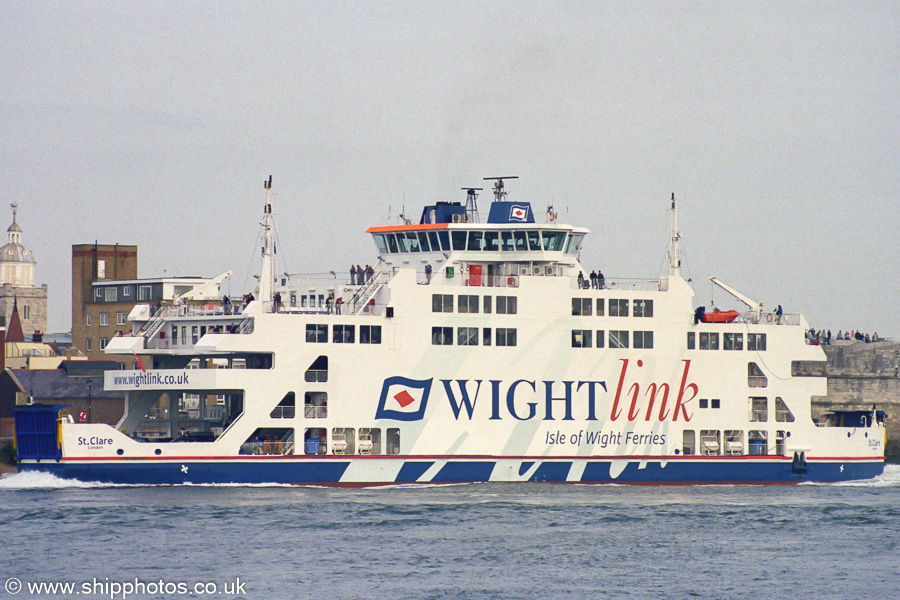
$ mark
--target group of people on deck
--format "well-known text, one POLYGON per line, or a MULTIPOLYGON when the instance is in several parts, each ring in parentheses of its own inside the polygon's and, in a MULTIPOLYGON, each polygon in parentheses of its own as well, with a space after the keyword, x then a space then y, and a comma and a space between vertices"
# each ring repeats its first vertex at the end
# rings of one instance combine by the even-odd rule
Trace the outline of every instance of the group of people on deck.
POLYGON ((600 269, 592 271, 588 278, 585 278, 584 273, 579 271, 578 278, 578 286, 582 289, 605 289, 605 278, 600 269))
POLYGON ((371 279, 374 274, 374 268, 367 264, 365 267, 358 265, 351 265, 349 270, 350 276, 350 285, 364 285, 367 281, 371 279))

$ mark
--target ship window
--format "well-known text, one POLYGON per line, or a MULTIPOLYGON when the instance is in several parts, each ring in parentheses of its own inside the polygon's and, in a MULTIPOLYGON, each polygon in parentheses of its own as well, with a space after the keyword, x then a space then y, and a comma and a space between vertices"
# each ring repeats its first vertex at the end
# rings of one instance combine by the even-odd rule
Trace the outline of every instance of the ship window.
POLYGON ((304 416, 307 418, 327 418, 327 392, 306 392, 304 396, 304 416))
POLYGON ((646 300, 636 299, 633 304, 633 317, 653 317, 653 300, 646 300))
POLYGON ((701 332, 699 338, 699 350, 719 350, 719 333, 701 332))
POLYGON ((295 418, 295 392, 288 392, 270 414, 270 418, 295 418))
POLYGON ((444 230, 437 233, 440 243, 440 248, 445 251, 449 251, 453 248, 451 248, 449 232, 444 230))
POLYGON ((720 399, 711 399, 710 402, 710 408, 713 409, 719 409, 720 407, 720 399))
POLYGON ((723 350, 743 350, 743 333, 723 333, 723 350))
POLYGON ((406 232, 407 245, 410 252, 420 252, 420 247, 418 237, 416 232, 406 232))
POLYGON ((602 298, 598 298, 596 302, 596 316, 605 316, 605 300, 602 298))
POLYGON ((388 252, 387 246, 385 240, 385 236, 382 234, 374 234, 375 241, 379 254, 387 254, 388 252))
POLYGON ((458 298, 458 313, 479 313, 479 296, 475 295, 460 295, 458 298))
POLYGON ((199 332, 199 326, 195 325, 191 327, 192 340, 192 344, 196 345, 198 343, 200 335, 199 332))
POLYGON ((708 408, 708 399, 702 398, 698 400, 698 406, 700 409, 704 409, 708 408))
POLYGON ((766 351, 766 334, 757 334, 747 333, 747 349, 750 351, 766 351))
POLYGON ((531 230, 526 232, 528 240, 529 250, 534 251, 538 251, 542 250, 541 243, 540 232, 536 230, 531 230))
POLYGON ((501 232, 502 246, 502 251, 516 251, 514 236, 513 232, 509 231, 501 232))
POLYGON ((596 330, 596 348, 605 348, 605 334, 604 330, 596 330))
POLYGON ((589 298, 572 298, 572 315, 577 316, 590 316, 592 313, 592 300, 589 298))
POLYGON ((695 344, 696 336, 695 332, 688 332, 687 335, 687 349, 691 349, 691 350, 695 349, 695 344))
POLYGON ((626 299, 609 299, 609 316, 614 317, 625 317, 629 316, 629 301, 626 299))
POLYGON ((748 386, 752 388, 763 388, 767 387, 767 378, 757 364, 753 362, 748 362, 748 386))
POLYGON ((629 331, 620 331, 612 330, 608 332, 609 344, 609 348, 629 348, 629 331))
POLYGON ((496 346, 517 346, 517 330, 514 328, 496 328, 496 346))
POLYGON ((399 428, 388 428, 386 431, 386 454, 391 455, 396 455, 400 454, 400 432, 399 428))
POLYGON ((307 370, 305 374, 305 382, 327 382, 328 378, 328 360, 327 356, 319 356, 311 365, 307 370))
POLYGON ((635 331, 633 334, 633 347, 637 349, 648 349, 653 348, 653 331, 635 331))
POLYGON ((327 343, 327 325, 321 324, 306 324, 306 343, 327 343))
POLYGON ((171 332, 172 344, 173 346, 178 344, 178 326, 173 325, 171 328, 171 332))
MULTIPOLYGON (((429 242, 429 237, 427 232, 418 232, 419 243, 421 251, 426 252, 430 252, 432 249, 429 242)), ((437 248, 434 249, 437 250, 437 248)))
POLYGON ((333 343, 355 343, 355 325, 333 325, 333 335, 332 339, 333 343))
POLYGON ((701 430, 700 435, 700 448, 703 455, 719 455, 721 448, 719 431, 715 430, 701 430))
POLYGON ((451 231, 452 244, 453 250, 455 251, 466 250, 466 243, 467 231, 451 231))
POLYGON ((432 327, 432 345, 453 345, 453 327, 432 327))
POLYGON ((768 418, 767 403, 767 398, 763 397, 750 397, 750 422, 767 422, 768 418))
MULTIPOLYGON (((431 252, 441 252, 441 242, 438 240, 437 231, 428 231, 428 240, 431 244, 431 252)), ((446 249, 449 250, 449 248, 446 249)))
POLYGON ((239 453, 243 455, 294 455, 294 428, 258 428, 254 432, 240 447, 239 453))
POLYGON ((463 346, 478 346, 478 327, 459 327, 457 330, 457 344, 463 346))
POLYGON ((748 432, 748 439, 749 455, 768 455, 768 431, 752 430, 748 432))
POLYGON ((776 439, 775 454, 780 455, 785 455, 785 440, 788 434, 784 431, 776 431, 776 439))
POLYGON ((577 254, 579 250, 585 234, 573 234, 569 239, 568 246, 566 252, 573 255, 577 254))
POLYGON ((361 455, 381 454, 381 430, 376 428, 360 428, 358 441, 359 453, 361 455))
POLYGON ((453 312, 453 295, 433 294, 432 297, 432 312, 440 312, 449 313, 453 312))
POLYGON ((395 234, 386 234, 387 242, 390 253, 398 253, 398 248, 395 236, 395 234))
POLYGON ((588 348, 592 347, 592 330, 583 330, 579 329, 577 330, 572 330, 571 345, 575 348, 588 348))
POLYGON ((514 296, 497 296, 496 309, 497 314, 517 314, 517 298, 514 296))
POLYGON ((786 404, 781 397, 775 397, 775 410, 776 422, 794 422, 794 416, 786 404))
POLYGON ((323 455, 327 453, 327 428, 306 428, 304 435, 304 454, 309 455, 323 455))
POLYGON ((485 250, 492 251, 499 251, 500 247, 499 232, 493 231, 486 231, 484 241, 485 250))
POLYGON ((515 246, 515 250, 521 252, 527 251, 528 247, 527 234, 523 231, 514 231, 515 246))
POLYGON ((492 309, 492 297, 490 296, 484 296, 483 306, 485 315, 486 314, 490 314, 492 309))
POLYGON ((398 232, 396 235, 398 249, 400 253, 404 253, 408 252, 406 237, 404 233, 398 232))
POLYGON ((482 334, 483 332, 482 338, 482 342, 484 346, 491 346, 491 339, 492 335, 491 328, 484 328, 482 334))
POLYGON ((567 232, 552 232, 544 231, 543 234, 545 249, 549 251, 561 251, 564 249, 567 232))
POLYGON ((338 455, 352 455, 356 453, 355 444, 355 430, 352 428, 335 427, 332 431, 332 443, 331 445, 333 454, 338 455))
POLYGON ((743 431, 739 430, 724 430, 724 450, 726 455, 736 456, 744 454, 743 431))
POLYGON ((696 451, 695 446, 695 431, 691 430, 683 430, 682 453, 684 455, 694 455, 696 451))
POLYGON ((360 343, 365 344, 381 344, 381 326, 375 325, 360 325, 360 343))
POLYGON ((484 249, 483 242, 484 232, 480 231, 473 231, 469 232, 467 249, 470 251, 479 251, 484 249))

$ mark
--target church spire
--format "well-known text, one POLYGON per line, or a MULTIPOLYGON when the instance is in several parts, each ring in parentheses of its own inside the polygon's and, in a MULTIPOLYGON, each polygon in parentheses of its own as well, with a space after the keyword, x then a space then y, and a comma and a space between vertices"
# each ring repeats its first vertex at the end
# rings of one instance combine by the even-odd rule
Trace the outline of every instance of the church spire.
POLYGON ((14 305, 7 329, 6 338, 6 342, 25 342, 24 334, 17 306, 17 297, 14 297, 14 305))

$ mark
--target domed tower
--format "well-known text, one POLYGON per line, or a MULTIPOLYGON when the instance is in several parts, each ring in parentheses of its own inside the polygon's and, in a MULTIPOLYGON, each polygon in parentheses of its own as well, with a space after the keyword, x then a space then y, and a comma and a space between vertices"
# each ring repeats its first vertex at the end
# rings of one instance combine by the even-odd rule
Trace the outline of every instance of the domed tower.
POLYGON ((7 230, 7 243, 0 248, 0 315, 4 315, 8 324, 13 311, 14 304, 18 303, 19 315, 26 341, 36 332, 45 332, 47 322, 47 284, 37 287, 34 282, 36 262, 32 252, 22 245, 22 229, 17 222, 18 205, 14 202, 11 206, 14 220, 7 230))

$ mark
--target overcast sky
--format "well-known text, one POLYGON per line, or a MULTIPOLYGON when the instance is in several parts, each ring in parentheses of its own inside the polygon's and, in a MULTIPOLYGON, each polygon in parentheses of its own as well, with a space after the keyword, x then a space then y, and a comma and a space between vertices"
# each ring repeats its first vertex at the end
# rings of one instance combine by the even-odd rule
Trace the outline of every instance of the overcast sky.
POLYGON ((687 273, 694 281, 699 304, 741 308, 707 280, 713 274, 772 308, 804 313, 815 328, 856 329, 900 338, 900 260, 900 5, 896 2, 263 2, 7 2, 0 3, 0 193, 0 227, 12 221, 7 204, 17 202, 24 243, 37 256, 37 282, 50 285, 49 331, 68 331, 71 323, 71 245, 95 242, 139 245, 139 277, 236 273, 224 290, 240 296, 259 270, 257 240, 265 177, 272 173, 278 197, 280 251, 291 272, 323 272, 374 262, 374 246, 365 231, 405 207, 417 218, 425 202, 465 199, 461 187, 481 184, 483 176, 514 175, 509 198, 532 202, 539 215, 552 202, 563 220, 592 229, 581 256, 587 269, 601 267, 607 277, 656 277, 664 263, 670 194, 677 194, 687 273))

